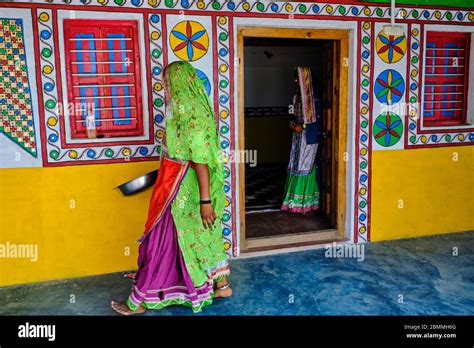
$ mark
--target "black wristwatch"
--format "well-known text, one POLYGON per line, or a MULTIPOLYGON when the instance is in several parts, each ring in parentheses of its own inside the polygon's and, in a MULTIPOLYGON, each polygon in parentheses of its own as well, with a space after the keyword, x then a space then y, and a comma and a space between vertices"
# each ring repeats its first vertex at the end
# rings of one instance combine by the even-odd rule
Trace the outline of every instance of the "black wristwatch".
POLYGON ((202 205, 203 204, 211 204, 212 203, 211 200, 200 200, 200 204, 202 205))

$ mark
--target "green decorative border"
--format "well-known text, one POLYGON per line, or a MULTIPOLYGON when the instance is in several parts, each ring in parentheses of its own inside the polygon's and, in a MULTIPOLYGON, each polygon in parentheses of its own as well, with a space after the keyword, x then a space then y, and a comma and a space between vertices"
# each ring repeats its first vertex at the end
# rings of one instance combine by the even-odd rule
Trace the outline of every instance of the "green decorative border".
MULTIPOLYGON (((474 8, 474 2, 471 0, 397 0, 397 6, 403 4, 403 5, 432 6, 436 6, 443 7, 441 6, 451 7, 470 8, 474 8)), ((386 3, 390 4, 390 0, 362 0, 365 2, 374 3, 386 3)))

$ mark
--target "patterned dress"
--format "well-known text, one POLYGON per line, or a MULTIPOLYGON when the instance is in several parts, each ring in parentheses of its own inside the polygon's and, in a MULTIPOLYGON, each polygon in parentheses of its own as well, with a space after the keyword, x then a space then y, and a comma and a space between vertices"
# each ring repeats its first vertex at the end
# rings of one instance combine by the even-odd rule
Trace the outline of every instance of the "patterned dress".
POLYGON ((303 124, 304 129, 301 133, 293 132, 289 163, 287 172, 288 172, 283 203, 281 209, 287 211, 298 213, 306 214, 319 209, 320 193, 317 178, 318 169, 316 158, 318 151, 321 126, 321 120, 320 99, 313 94, 310 70, 306 67, 297 68, 300 84, 300 93, 296 94, 293 99, 293 107, 295 118, 295 122, 303 124))

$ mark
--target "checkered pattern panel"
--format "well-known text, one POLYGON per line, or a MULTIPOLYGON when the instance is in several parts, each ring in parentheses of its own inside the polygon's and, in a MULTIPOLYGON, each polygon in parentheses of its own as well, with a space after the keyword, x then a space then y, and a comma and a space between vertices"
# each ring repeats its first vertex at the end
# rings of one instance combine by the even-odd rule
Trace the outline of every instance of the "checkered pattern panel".
POLYGON ((29 153, 35 157, 37 156, 37 147, 35 141, 35 135, 32 110, 30 88, 28 80, 26 57, 24 43, 22 21, 21 19, 0 19, 0 113, 1 117, 0 122, 0 130, 5 134, 13 141, 29 153))

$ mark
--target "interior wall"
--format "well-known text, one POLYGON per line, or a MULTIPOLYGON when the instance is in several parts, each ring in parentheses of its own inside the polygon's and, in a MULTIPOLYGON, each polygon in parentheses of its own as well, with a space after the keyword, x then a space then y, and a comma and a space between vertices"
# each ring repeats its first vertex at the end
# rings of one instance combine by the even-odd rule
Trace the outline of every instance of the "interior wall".
MULTIPOLYGON (((288 106, 292 103, 292 99, 297 90, 294 80, 294 66, 309 66, 316 80, 321 80, 323 66, 321 50, 321 46, 312 44, 312 46, 245 46, 244 57, 245 64, 244 79, 245 107, 275 107, 288 106)), ((291 147, 292 133, 288 126, 289 122, 294 118, 290 116, 257 116, 245 118, 245 145, 246 149, 257 149, 258 163, 283 163, 288 161, 291 147)))
POLYGON ((257 150, 257 164, 280 163, 284 163, 288 162, 291 147, 292 133, 288 126, 289 122, 293 119, 289 116, 265 116, 263 117, 249 117, 245 119, 245 135, 246 149, 253 150, 257 150))
POLYGON ((245 66, 244 71, 245 76, 244 80, 245 88, 245 107, 287 106, 291 103, 293 95, 296 91, 293 74, 294 67, 299 66, 310 66, 312 73, 318 81, 322 75, 323 66, 321 56, 321 47, 317 46, 293 46, 289 47, 281 46, 246 46, 244 53, 245 66), (267 58, 266 52, 274 55, 270 58, 267 58))

